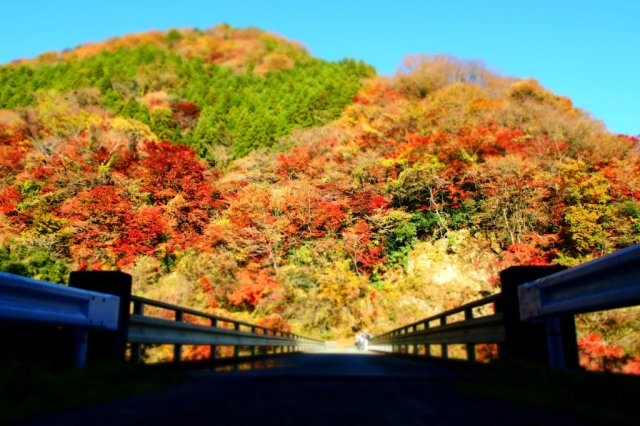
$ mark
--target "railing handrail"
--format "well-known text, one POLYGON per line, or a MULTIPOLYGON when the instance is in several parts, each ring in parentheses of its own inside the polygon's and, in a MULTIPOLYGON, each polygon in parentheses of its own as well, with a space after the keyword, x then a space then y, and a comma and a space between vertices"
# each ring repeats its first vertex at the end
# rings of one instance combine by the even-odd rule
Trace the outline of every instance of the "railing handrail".
POLYGON ((467 303, 463 305, 429 317, 420 320, 407 325, 401 326, 380 335, 378 337, 384 337, 390 335, 395 332, 412 328, 413 327, 439 320, 450 316, 464 312, 468 309, 472 309, 478 307, 494 303, 500 299, 500 293, 494 294, 478 300, 467 303))
MULTIPOLYGON (((138 303, 145 307, 148 306, 159 308, 207 319, 215 322, 216 326, 203 326, 206 330, 219 329, 240 332, 240 326, 248 327, 252 330, 249 334, 263 338, 274 337, 273 342, 282 342, 282 338, 286 339, 320 344, 324 344, 324 341, 284 331, 280 329, 272 328, 220 316, 172 304, 138 296, 132 296, 130 301, 134 304, 138 303), (235 330, 216 325, 221 322, 234 325, 235 330), (261 330, 265 333, 257 333, 257 330, 261 330)), ((175 329, 179 329, 182 324, 199 325, 186 322, 183 319, 179 320, 163 320, 169 323, 178 323, 175 329)), ((138 314, 135 313, 131 316, 132 320, 143 317, 148 318, 146 315, 138 314)))
POLYGON ((256 356, 256 348, 272 349, 274 355, 277 351, 273 348, 280 348, 281 352, 286 349, 288 353, 293 351, 317 349, 324 346, 324 342, 277 329, 262 326, 219 316, 172 304, 136 296, 131 296, 133 311, 129 318, 129 327, 127 337, 127 341, 131 343, 131 358, 134 363, 138 364, 142 362, 142 344, 169 344, 174 345, 174 362, 182 362, 182 345, 210 345, 210 360, 216 359, 216 346, 234 346, 233 357, 239 358, 241 346, 250 348, 251 356, 256 356), (166 310, 174 312, 173 318, 169 319, 145 315, 145 310, 147 306, 166 310), (185 314, 207 320, 211 323, 207 325, 185 321, 185 314), (222 326, 222 324, 230 324, 232 328, 222 326), (250 331, 241 330, 242 326, 250 331))
POLYGON ((147 306, 169 310, 212 320, 249 327, 255 327, 267 330, 276 330, 265 327, 238 320, 228 318, 200 311, 190 308, 188 308, 177 305, 133 295, 131 298, 132 302, 139 302, 147 306))
POLYGON ((476 345, 483 343, 501 344, 505 339, 506 334, 503 317, 500 308, 501 294, 495 294, 463 305, 395 329, 371 339, 370 346, 373 350, 385 352, 399 352, 403 347, 406 352, 411 346, 414 356, 418 354, 418 347, 423 346, 425 356, 431 357, 431 345, 440 346, 442 357, 448 359, 448 352, 447 348, 449 344, 464 344, 467 360, 476 360, 476 345), (475 316, 473 309, 493 304, 493 313, 475 316), (448 322, 447 319, 452 316, 464 313, 464 319, 448 322), (438 324, 433 326, 429 323, 438 321, 438 324))

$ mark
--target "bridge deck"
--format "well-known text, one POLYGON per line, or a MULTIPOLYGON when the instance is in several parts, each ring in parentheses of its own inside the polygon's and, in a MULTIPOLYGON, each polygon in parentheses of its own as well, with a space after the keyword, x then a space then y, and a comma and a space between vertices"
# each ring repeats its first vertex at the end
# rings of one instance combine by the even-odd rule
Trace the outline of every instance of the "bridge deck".
POLYGON ((165 392, 73 410, 26 423, 33 425, 163 425, 167 424, 266 425, 424 425, 585 425, 587 421, 567 415, 541 411, 467 393, 456 385, 466 380, 473 380, 473 371, 415 360, 367 353, 344 352, 292 355, 248 365, 195 372, 191 381, 165 392))

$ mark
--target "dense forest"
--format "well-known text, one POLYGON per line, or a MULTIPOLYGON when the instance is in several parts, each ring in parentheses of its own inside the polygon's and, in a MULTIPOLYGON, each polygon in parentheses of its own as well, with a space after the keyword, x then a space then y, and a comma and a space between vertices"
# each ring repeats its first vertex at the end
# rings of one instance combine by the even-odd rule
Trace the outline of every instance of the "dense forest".
MULTIPOLYGON (((374 68, 352 59, 332 63, 311 57, 301 46, 257 29, 236 29, 223 25, 207 30, 175 30, 127 36, 0 66, 0 269, 64 284, 70 270, 120 269, 133 275, 136 294, 326 338, 348 337, 358 330, 382 331, 498 291, 497 272, 511 265, 556 263, 570 267, 640 241, 640 151, 637 137, 610 134, 597 120, 533 81, 498 76, 477 63, 441 56, 408 57, 393 78, 376 76, 374 68)), ((594 367, 605 357, 611 369, 640 372, 640 339, 623 332, 638 327, 638 309, 581 319, 583 364, 594 367)))

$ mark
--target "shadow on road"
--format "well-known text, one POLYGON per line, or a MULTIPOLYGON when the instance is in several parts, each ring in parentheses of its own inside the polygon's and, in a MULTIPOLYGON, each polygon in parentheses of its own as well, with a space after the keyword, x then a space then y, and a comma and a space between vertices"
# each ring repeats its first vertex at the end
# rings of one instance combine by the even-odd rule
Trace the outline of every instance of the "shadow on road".
POLYGON ((235 367, 188 372, 189 382, 164 392, 75 410, 23 423, 31 425, 125 425, 204 424, 233 425, 350 425, 447 425, 560 425, 565 426, 590 424, 588 420, 563 413, 536 409, 467 393, 456 384, 473 379, 474 370, 404 358, 352 351, 337 351, 332 353, 285 355, 275 359, 240 364, 235 367))

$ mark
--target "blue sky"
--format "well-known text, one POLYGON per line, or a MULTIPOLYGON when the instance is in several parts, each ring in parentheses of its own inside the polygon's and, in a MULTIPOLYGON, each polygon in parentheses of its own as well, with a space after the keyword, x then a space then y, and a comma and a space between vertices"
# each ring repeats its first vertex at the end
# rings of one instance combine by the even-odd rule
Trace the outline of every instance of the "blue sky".
POLYGON ((46 51, 70 48, 89 41, 98 41, 114 36, 157 29, 196 27, 202 29, 226 22, 235 27, 255 26, 301 42, 316 56, 331 60, 352 57, 374 65, 380 74, 393 74, 406 54, 451 54, 463 59, 482 60, 490 69, 503 75, 534 78, 556 93, 570 97, 575 104, 606 124, 612 132, 640 135, 640 1, 634 0, 370 0, 225 0, 137 0, 88 1, 84 0, 2 0, 0 21, 0 64, 19 58, 35 56, 46 51))

